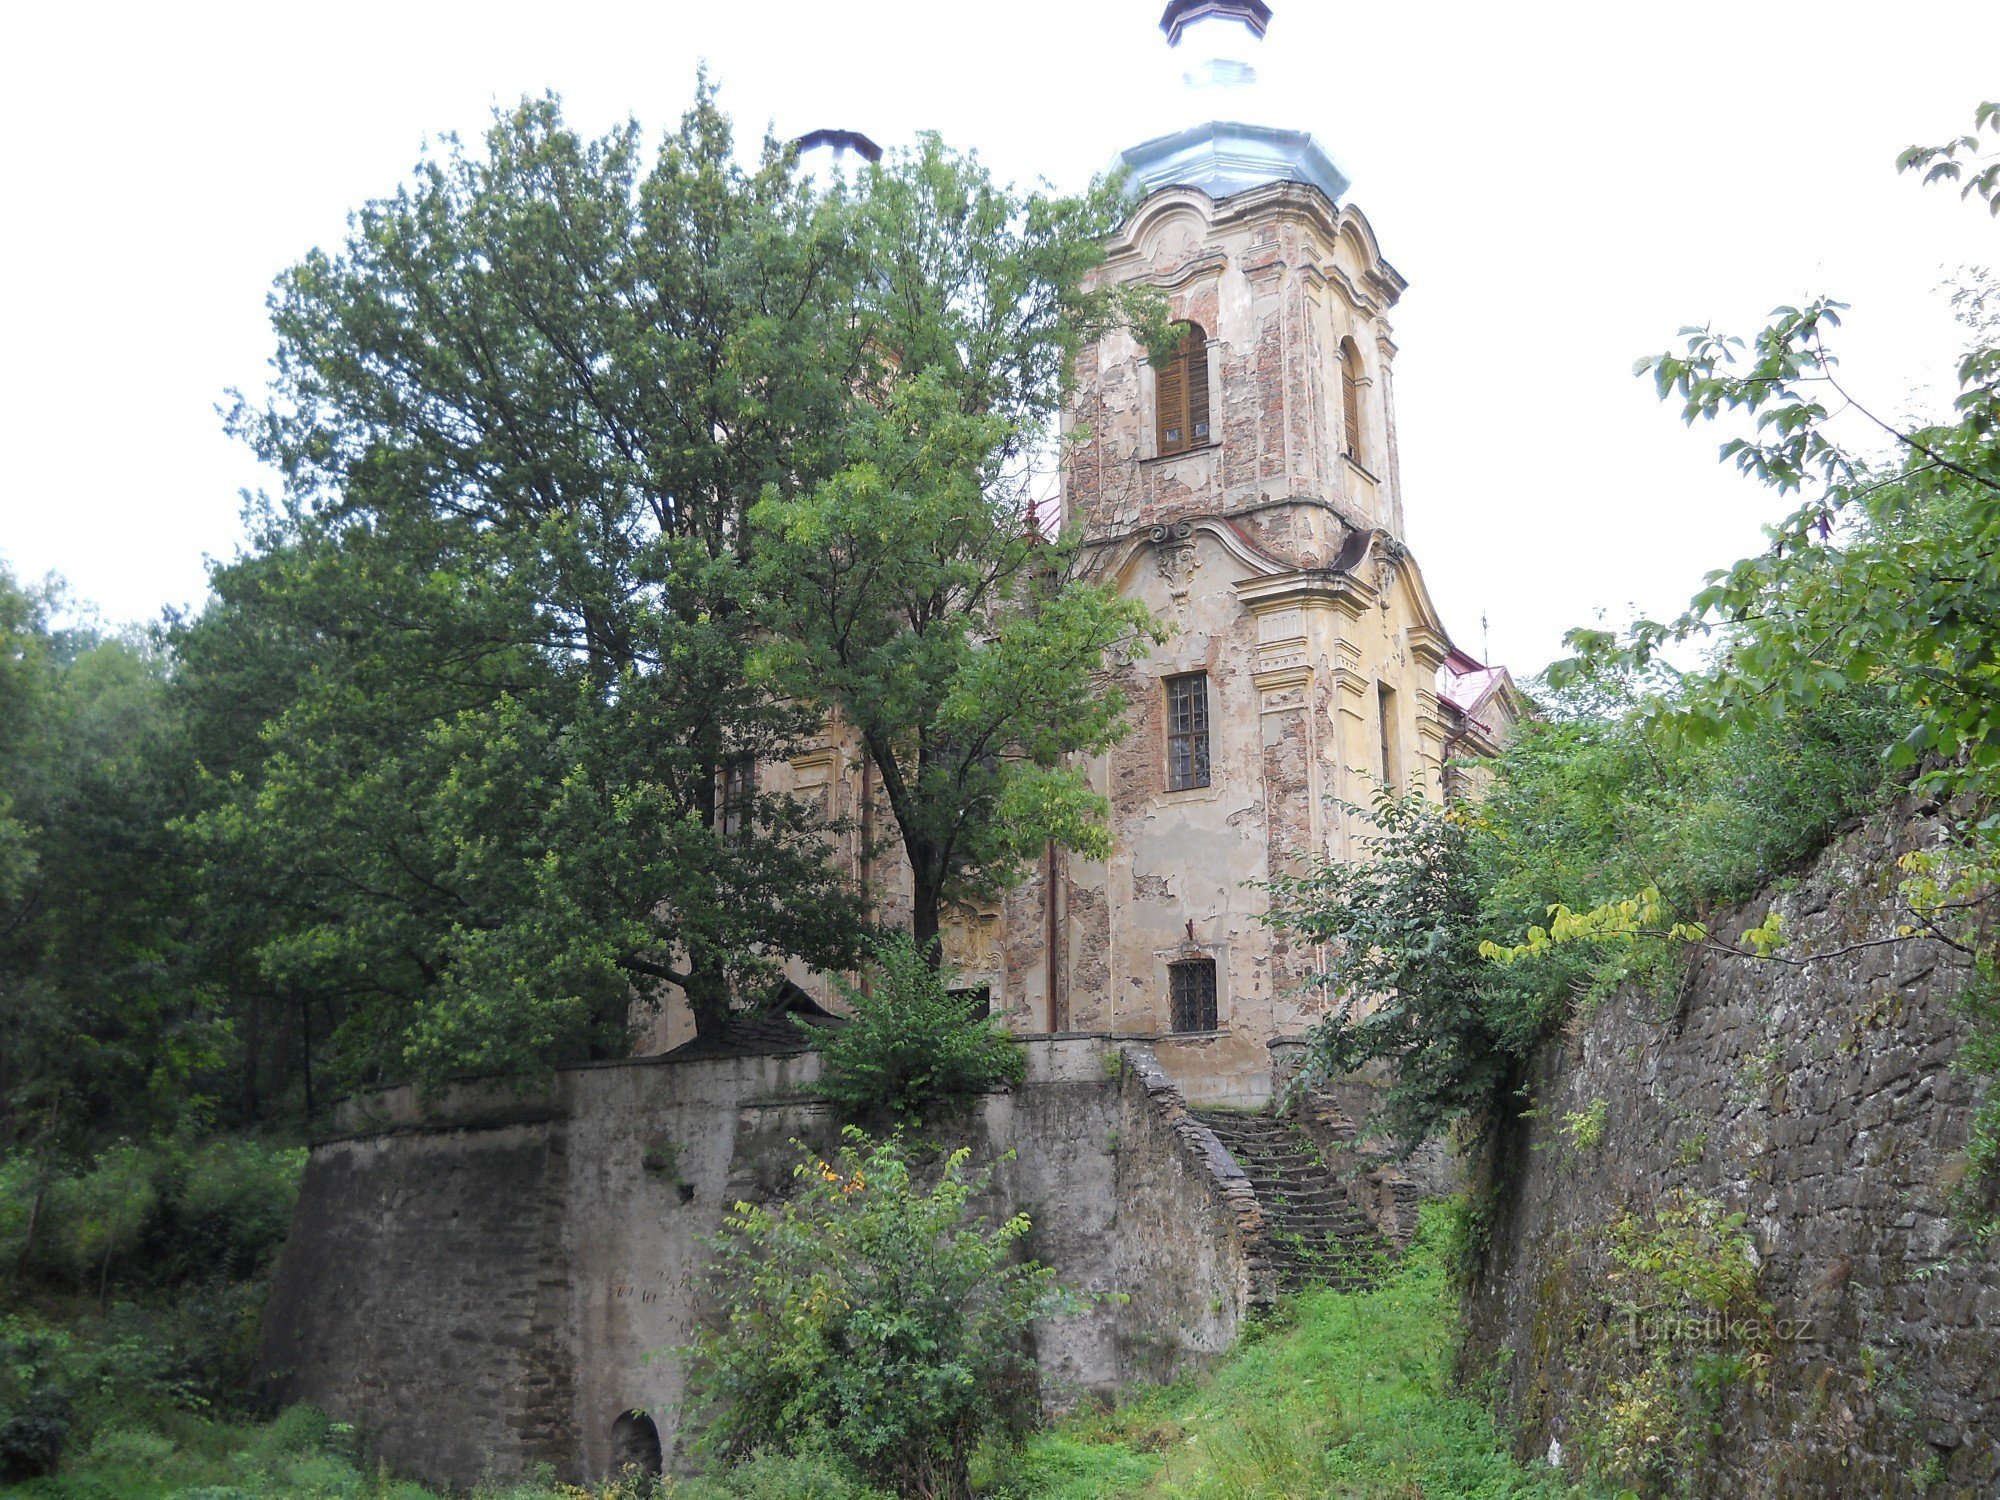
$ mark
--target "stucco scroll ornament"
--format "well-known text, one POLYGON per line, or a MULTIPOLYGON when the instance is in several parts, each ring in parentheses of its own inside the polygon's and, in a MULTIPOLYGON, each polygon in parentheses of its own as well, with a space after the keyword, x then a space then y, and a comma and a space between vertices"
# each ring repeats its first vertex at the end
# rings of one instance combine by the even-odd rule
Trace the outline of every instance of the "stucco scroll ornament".
POLYGON ((1184 600, 1191 587, 1193 576, 1199 567, 1193 524, 1187 520, 1174 523, 1156 525, 1151 528, 1150 538, 1156 549, 1155 559, 1160 575, 1168 584, 1177 602, 1184 600))
POLYGON ((1389 597, 1396 581, 1400 567, 1407 557, 1407 549, 1398 541, 1384 534, 1379 534, 1375 546, 1377 573, 1378 602, 1384 610, 1389 609, 1389 597))

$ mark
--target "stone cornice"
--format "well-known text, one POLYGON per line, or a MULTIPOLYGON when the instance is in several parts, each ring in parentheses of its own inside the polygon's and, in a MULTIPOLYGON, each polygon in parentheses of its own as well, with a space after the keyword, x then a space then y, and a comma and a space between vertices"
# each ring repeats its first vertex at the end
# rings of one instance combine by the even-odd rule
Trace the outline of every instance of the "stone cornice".
POLYGON ((1377 598, 1376 590, 1365 580, 1353 574, 1327 569, 1311 569, 1240 581, 1233 586, 1238 596, 1254 616, 1282 609, 1316 604, 1330 607, 1351 618, 1359 618, 1377 598))
POLYGON ((1444 662, 1451 649, 1450 643, 1439 630, 1420 622, 1414 622, 1406 628, 1405 637, 1410 652, 1424 671, 1434 673, 1444 662))

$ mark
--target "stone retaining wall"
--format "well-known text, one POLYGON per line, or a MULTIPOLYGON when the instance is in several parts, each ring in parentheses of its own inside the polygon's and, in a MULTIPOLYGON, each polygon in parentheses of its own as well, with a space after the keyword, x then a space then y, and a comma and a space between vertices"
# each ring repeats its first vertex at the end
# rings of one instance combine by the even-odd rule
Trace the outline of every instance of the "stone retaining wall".
POLYGON ((1778 906, 1793 959, 1845 948, 1840 956, 1799 966, 1707 955, 1675 998, 1617 997, 1546 1052, 1532 1082, 1536 1116, 1503 1146, 1502 1179, 1510 1179, 1469 1304, 1468 1370, 1492 1377, 1527 1457, 1559 1453, 1569 1462, 1616 1431, 1643 1430, 1650 1367, 1708 1371, 1713 1391, 1659 1416, 1663 1432, 1685 1423, 1676 1468, 1695 1494, 1756 1499, 2000 1494, 2000 1259, 1971 1240, 1951 1212, 1975 1087, 1951 1068, 1964 1024, 1952 1001, 1966 981, 1962 955, 1934 942, 1867 944, 1895 934, 1896 857, 1938 836, 1937 823, 1902 811, 1852 831, 1796 879, 1715 926, 1730 937, 1778 906), (1612 1225, 1625 1215, 1649 1233, 1658 1212, 1698 1203, 1744 1214, 1757 1259, 1757 1293, 1770 1304, 1768 1331, 1637 1328, 1616 1312, 1646 1280, 1613 1281, 1612 1225))
MULTIPOLYGON (((368 1449, 397 1471, 435 1484, 467 1485, 545 1462, 569 1479, 602 1475, 611 1461, 612 1423, 635 1406, 652 1412, 671 1464, 676 1451, 684 1373, 670 1351, 687 1343, 704 1306, 703 1242, 736 1200, 772 1200, 789 1184, 795 1138, 830 1147, 833 1122, 803 1086, 817 1071, 815 1053, 680 1061, 656 1058, 564 1070, 549 1093, 533 1099, 468 1085, 426 1110, 409 1090, 390 1090, 343 1107, 344 1136, 315 1146, 267 1312, 262 1365, 280 1399, 311 1402, 357 1426, 368 1449)), ((961 1129, 977 1160, 994 1168, 990 1208, 1032 1216, 1031 1251, 1080 1291, 1123 1294, 1036 1329, 1036 1352, 1051 1402, 1174 1374, 1226 1348, 1259 1295, 1249 1271, 1256 1205, 1242 1202, 1240 1172, 1187 1111, 1150 1052, 1089 1035, 1028 1040, 1029 1075, 1021 1089, 980 1099, 961 1129)))

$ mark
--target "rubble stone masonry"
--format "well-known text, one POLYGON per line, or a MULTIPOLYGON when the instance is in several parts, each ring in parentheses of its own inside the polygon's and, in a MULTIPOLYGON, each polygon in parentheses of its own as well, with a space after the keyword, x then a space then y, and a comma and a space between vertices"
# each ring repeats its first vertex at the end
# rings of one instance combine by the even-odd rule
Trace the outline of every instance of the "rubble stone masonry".
POLYGON ((1968 978, 1963 955, 1933 941, 1864 945, 1896 933, 1897 856, 1939 837, 1937 820, 1902 808, 1850 831, 1804 872, 1714 927, 1728 937, 1780 910, 1790 958, 1848 950, 1800 967, 1710 954, 1699 960, 1678 997, 1621 996, 1583 1019, 1542 1058, 1533 1083, 1535 1116, 1509 1144, 1500 1168, 1508 1182, 1471 1297, 1467 1371, 1494 1379, 1525 1456, 1577 1458, 1615 1426, 1615 1409, 1642 1393, 1647 1369, 1663 1360, 1685 1372, 1710 1355, 1711 1395, 1672 1414, 1691 1425, 1680 1470, 1695 1494, 1759 1500, 2000 1495, 2000 1244, 1979 1245, 1954 1202, 1977 1084, 1952 1067, 1966 1023, 1952 1002, 1968 978), (1768 1325, 1750 1338, 1689 1327, 1637 1339, 1617 1306, 1645 1288, 1612 1284, 1612 1224, 1696 1199, 1746 1215, 1768 1325), (1567 1124, 1598 1112, 1599 1139, 1567 1124))

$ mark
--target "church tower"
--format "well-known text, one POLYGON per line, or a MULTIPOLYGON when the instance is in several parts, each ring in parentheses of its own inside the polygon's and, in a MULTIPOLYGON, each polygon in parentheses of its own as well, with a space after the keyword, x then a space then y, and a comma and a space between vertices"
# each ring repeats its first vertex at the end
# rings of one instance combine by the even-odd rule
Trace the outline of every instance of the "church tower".
POLYGON ((1268 903, 1258 884, 1316 857, 1357 854, 1362 819, 1339 804, 1367 805, 1382 787, 1443 796, 1445 767, 1469 731, 1453 685, 1477 664, 1453 649, 1403 542, 1389 315, 1405 287, 1360 211, 1343 201, 1349 180, 1310 132, 1258 120, 1258 57, 1274 13, 1262 0, 1172 0, 1159 23, 1182 118, 1120 154, 1133 203, 1099 276, 1152 288, 1166 301, 1181 340, 1153 357, 1130 332, 1112 332, 1080 353, 1062 499, 1064 524, 1083 533, 1094 575, 1145 601, 1171 633, 1163 647, 1112 668, 1131 703, 1129 736, 1090 768, 1112 808, 1114 854, 1104 863, 1056 853, 1006 902, 999 953, 967 951, 1015 1028, 1153 1036, 1160 1061, 1192 1100, 1258 1104, 1271 1093, 1272 1053, 1318 1018, 1317 1002, 1299 986, 1314 960, 1259 920, 1268 903))
MULTIPOLYGON (((1078 353, 1063 469, 1062 524, 1082 538, 1089 573, 1146 605, 1169 634, 1159 648, 1106 665, 1129 704, 1127 736, 1086 769, 1111 809, 1112 854, 1099 862, 1051 846, 1001 902, 949 921, 942 942, 958 986, 1017 1033, 1083 1032, 1145 1040, 1191 1101, 1259 1105, 1271 1095, 1277 1058, 1319 1018, 1325 999, 1303 985, 1318 959, 1263 923, 1265 882, 1317 859, 1364 855, 1368 805, 1383 788, 1442 798, 1453 760, 1498 746, 1519 703, 1503 672, 1453 649, 1404 542, 1389 317, 1406 286, 1347 194, 1348 179, 1312 133, 1261 118, 1260 54, 1274 15, 1265 0, 1171 0, 1160 21, 1156 132, 1119 154, 1132 202, 1098 277, 1150 288, 1166 303, 1178 337, 1172 349, 1147 350, 1130 331, 1112 331, 1078 353)), ((875 852, 870 830, 889 816, 864 756, 831 731, 826 742, 759 773, 847 825, 836 859, 889 927, 907 923, 907 867, 875 852)), ((799 142, 820 172, 875 148, 853 131, 819 131, 799 142)), ((792 963, 786 994, 838 1009, 829 977, 792 963)), ((692 1035, 684 1007, 671 1007, 656 1033, 662 1051, 692 1035)))

